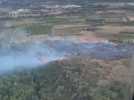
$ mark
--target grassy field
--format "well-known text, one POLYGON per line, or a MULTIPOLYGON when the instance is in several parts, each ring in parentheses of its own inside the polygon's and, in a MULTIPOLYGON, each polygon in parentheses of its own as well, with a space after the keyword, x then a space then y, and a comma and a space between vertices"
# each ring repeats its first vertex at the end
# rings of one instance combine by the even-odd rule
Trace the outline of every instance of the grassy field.
POLYGON ((51 33, 52 28, 56 25, 67 24, 72 24, 85 23, 85 21, 84 17, 80 16, 46 16, 48 17, 44 17, 36 19, 37 18, 33 19, 31 18, 30 20, 29 18, 18 20, 12 20, 10 21, 12 29, 13 28, 20 28, 20 27, 27 31, 28 32, 35 35, 44 34, 46 35, 47 34, 51 33))
POLYGON ((134 43, 134 33, 132 32, 122 32, 119 34, 113 35, 112 34, 110 38, 112 38, 109 40, 113 41, 118 42, 130 43, 134 43))
POLYGON ((25 27, 25 28, 27 32, 32 34, 35 35, 43 34, 47 34, 51 33, 52 26, 51 25, 47 25, 35 24, 31 24, 33 25, 29 25, 25 27))

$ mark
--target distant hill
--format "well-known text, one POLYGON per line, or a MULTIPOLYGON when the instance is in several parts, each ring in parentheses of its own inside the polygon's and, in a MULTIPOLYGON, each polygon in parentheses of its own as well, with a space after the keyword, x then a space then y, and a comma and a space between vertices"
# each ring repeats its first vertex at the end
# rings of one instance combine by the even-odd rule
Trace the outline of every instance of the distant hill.
POLYGON ((30 5, 36 4, 36 5, 41 4, 45 3, 44 4, 49 2, 49 3, 64 4, 68 4, 66 3, 71 4, 69 3, 76 4, 80 4, 84 5, 89 3, 102 2, 133 2, 133 0, 0 0, 0 6, 6 7, 10 6, 8 7, 19 7, 24 6, 22 7, 26 6, 26 7, 30 5))
POLYGON ((4 4, 21 4, 19 5, 27 4, 25 5, 35 3, 45 2, 43 3, 47 2, 51 2, 64 3, 90 3, 94 2, 92 3, 99 2, 134 2, 133 0, 0 0, 1 3, 4 4))

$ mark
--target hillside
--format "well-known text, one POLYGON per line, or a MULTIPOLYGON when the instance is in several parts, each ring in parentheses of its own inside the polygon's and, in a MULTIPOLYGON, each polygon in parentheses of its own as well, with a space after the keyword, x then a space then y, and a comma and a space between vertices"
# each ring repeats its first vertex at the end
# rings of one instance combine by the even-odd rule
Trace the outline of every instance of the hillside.
POLYGON ((0 99, 3 100, 64 100, 116 100, 128 100, 128 99, 130 95, 131 94, 129 90, 131 86, 129 82, 130 77, 129 76, 130 73, 127 73, 128 69, 126 66, 127 65, 126 60, 109 61, 90 59, 73 58, 72 60, 57 61, 47 65, 48 66, 43 66, 35 70, 34 69, 30 71, 16 72, 15 73, 3 76, 0 76, 0 99))

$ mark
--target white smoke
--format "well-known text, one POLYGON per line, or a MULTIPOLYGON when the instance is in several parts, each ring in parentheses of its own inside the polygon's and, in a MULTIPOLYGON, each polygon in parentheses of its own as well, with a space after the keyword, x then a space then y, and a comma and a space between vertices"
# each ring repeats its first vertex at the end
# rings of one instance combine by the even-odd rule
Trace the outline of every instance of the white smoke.
POLYGON ((130 55, 129 51, 133 51, 134 48, 131 48, 131 46, 126 46, 122 45, 118 46, 112 43, 107 42, 109 41, 102 43, 85 43, 85 44, 80 42, 76 43, 74 42, 69 39, 65 40, 61 40, 59 37, 58 40, 52 39, 41 40, 38 38, 32 41, 27 40, 29 37, 27 36, 31 35, 27 33, 21 29, 14 30, 10 29, 7 30, 4 30, 4 31, 0 33, 0 73, 8 72, 9 71, 13 71, 17 69, 28 68, 35 68, 39 66, 41 66, 53 61, 58 60, 66 59, 72 57, 78 56, 87 57, 92 57, 96 59, 118 59, 126 57, 129 57, 131 54, 130 55), (20 38, 26 40, 25 42, 20 42, 20 38))
MULTIPOLYGON (((43 46, 42 44, 30 44, 29 47, 23 48, 23 47, 22 45, 22 49, 18 50, 13 49, 15 48, 9 48, 7 51, 5 47, 3 51, 5 51, 4 54, 0 54, 0 72, 3 71, 9 71, 17 69, 26 68, 34 68, 50 62, 56 60, 64 58, 64 54, 62 53, 57 52, 55 51, 51 48, 47 46, 43 46)), ((19 48, 21 47, 20 45, 19 48)))
POLYGON ((46 44, 39 41, 41 40, 36 40, 40 42, 34 42, 24 43, 20 43, 19 38, 27 39, 29 34, 24 31, 21 29, 14 30, 10 29, 8 29, 1 32, 0 37, 0 73, 6 72, 8 71, 12 71, 17 69, 28 68, 34 68, 50 62, 55 60, 64 58, 64 54, 56 51, 52 48, 47 45, 44 45, 46 44))

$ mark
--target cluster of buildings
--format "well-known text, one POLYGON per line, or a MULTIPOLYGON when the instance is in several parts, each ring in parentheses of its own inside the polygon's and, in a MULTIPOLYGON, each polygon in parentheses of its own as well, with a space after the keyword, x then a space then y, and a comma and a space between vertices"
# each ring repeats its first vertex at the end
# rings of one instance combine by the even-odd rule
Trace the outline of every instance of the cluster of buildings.
POLYGON ((78 5, 43 5, 39 7, 33 7, 18 9, 12 10, 8 10, 4 11, 6 10, 3 11, 3 9, 0 9, 0 18, 12 18, 27 17, 37 17, 51 15, 58 15, 73 11, 76 11, 80 9, 82 7, 78 5))

